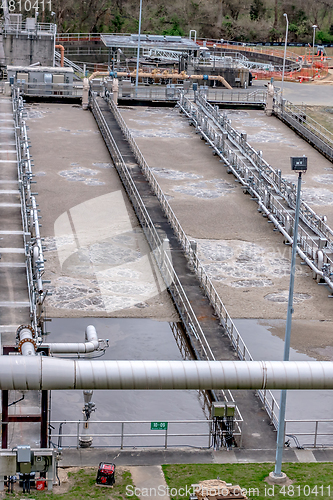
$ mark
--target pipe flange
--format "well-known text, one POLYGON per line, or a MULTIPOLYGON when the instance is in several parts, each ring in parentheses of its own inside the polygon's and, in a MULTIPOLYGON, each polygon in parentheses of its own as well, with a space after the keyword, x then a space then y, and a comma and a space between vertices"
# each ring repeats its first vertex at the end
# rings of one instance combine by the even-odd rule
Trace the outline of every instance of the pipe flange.
POLYGON ((16 333, 16 341, 18 348, 18 349, 21 354, 21 347, 25 342, 29 342, 33 344, 34 346, 35 351, 36 349, 36 341, 34 340, 35 332, 32 326, 30 325, 20 325, 17 330, 16 333), (29 337, 21 340, 20 337, 20 333, 24 330, 30 330, 31 334, 31 338, 29 337))
POLYGON ((23 329, 27 329, 31 331, 33 336, 35 336, 35 332, 32 326, 30 325, 20 325, 17 330, 16 333, 16 338, 18 342, 20 338, 20 334, 23 329))
POLYGON ((36 343, 34 339, 32 338, 24 338, 26 339, 22 339, 18 344, 18 349, 21 355, 22 353, 22 346, 23 344, 28 342, 32 344, 33 344, 35 352, 36 350, 36 343))

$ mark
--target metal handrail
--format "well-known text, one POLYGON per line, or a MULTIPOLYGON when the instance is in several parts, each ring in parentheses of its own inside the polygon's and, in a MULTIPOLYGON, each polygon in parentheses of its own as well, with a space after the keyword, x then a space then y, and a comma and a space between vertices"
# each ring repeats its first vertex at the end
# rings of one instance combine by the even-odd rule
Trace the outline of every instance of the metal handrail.
MULTIPOLYGON (((282 195, 291 208, 294 208, 296 204, 296 190, 295 185, 282 177, 280 171, 273 169, 264 159, 260 154, 245 141, 241 133, 232 127, 225 117, 221 116, 218 110, 212 106, 209 102, 199 94, 197 97, 196 102, 201 108, 204 113, 208 115, 221 130, 227 132, 230 140, 235 143, 236 146, 243 151, 245 155, 257 169, 260 169, 261 175, 269 175, 271 185, 278 195, 282 195)), ((314 231, 327 238, 333 237, 333 231, 323 220, 306 202, 301 201, 301 217, 308 226, 314 231)), ((332 137, 332 146, 333 144, 333 134, 327 131, 332 137)), ((275 102, 279 102, 276 95, 275 102)))
POLYGON ((30 34, 37 33, 49 33, 52 35, 56 35, 56 25, 52 23, 36 23, 35 26, 28 29, 26 26, 25 22, 16 23, 12 23, 6 24, 8 23, 0 23, 1 30, 4 35, 15 33, 32 33, 30 34))
MULTIPOLYGON (((196 125, 197 129, 216 153, 220 157, 243 186, 258 202, 261 211, 265 213, 285 237, 288 242, 292 243, 291 235, 294 219, 287 206, 293 209, 295 205, 295 191, 294 186, 281 177, 281 171, 273 169, 246 141, 243 135, 234 129, 224 115, 220 115, 217 108, 213 108, 202 96, 196 96, 196 106, 182 94, 179 104, 182 110, 196 125), (226 145, 223 133, 233 146, 235 146, 251 165, 251 166, 226 145), (285 206, 279 199, 284 198, 285 206), (213 125, 209 124, 209 119, 213 121, 213 125), (220 130, 216 132, 216 124, 220 130)), ((322 217, 318 216, 305 202, 301 202, 300 218, 306 224, 307 228, 299 227, 299 234, 297 251, 300 256, 311 268, 333 290, 333 282, 331 278, 331 269, 333 269, 333 260, 322 246, 322 239, 332 247, 332 241, 329 237, 333 232, 322 217), (324 261, 322 269, 317 268, 316 259, 320 249, 323 253, 324 261), (308 232, 309 229, 321 238, 313 236, 308 232)))
MULTIPOLYGON (((64 57, 64 62, 65 66, 70 67, 72 67, 74 71, 78 73, 83 75, 83 68, 79 66, 68 58, 64 57)), ((61 56, 60 52, 56 51, 54 53, 56 61, 61 61, 61 56)))
POLYGON ((178 239, 181 244, 185 254, 193 267, 202 286, 214 309, 225 329, 239 357, 243 360, 253 360, 251 355, 215 288, 199 259, 197 254, 193 249, 191 243, 172 209, 152 171, 146 161, 137 144, 112 99, 108 101, 114 115, 124 135, 128 141, 138 162, 160 203, 163 210, 175 232, 178 239))
POLYGON ((190 318, 191 326, 188 333, 193 335, 193 330, 195 333, 195 338, 202 340, 202 346, 205 358, 211 360, 216 360, 212 352, 205 336, 189 302, 170 260, 168 255, 163 246, 163 242, 158 234, 152 221, 139 194, 120 152, 112 136, 108 131, 108 127, 97 103, 93 96, 92 103, 92 107, 108 136, 108 140, 112 148, 117 170, 120 172, 122 180, 130 197, 135 198, 136 204, 134 208, 138 215, 152 250, 153 254, 167 286, 176 286, 176 293, 178 297, 182 299, 183 310, 179 313, 188 318, 185 322, 188 326, 190 318))
MULTIPOLYGON (((203 46, 205 43, 205 46, 211 48, 214 44, 219 48, 226 49, 230 50, 252 52, 257 53, 264 54, 277 57, 283 59, 283 51, 278 49, 274 49, 270 47, 265 47, 256 45, 252 46, 241 42, 237 43, 233 42, 228 44, 228 41, 224 41, 221 44, 221 39, 213 39, 203 38, 201 39, 197 39, 197 43, 203 46)), ((299 55, 287 49, 286 54, 286 58, 292 60, 297 60, 301 57, 299 55)))
POLYGON ((305 109, 294 104, 286 100, 276 98, 274 101, 274 112, 280 117, 287 117, 291 118, 295 127, 301 131, 307 129, 324 144, 330 148, 330 155, 333 159, 333 133, 328 130, 307 114, 305 109))
MULTIPOLYGON (((235 327, 223 303, 219 297, 215 288, 199 259, 191 244, 178 219, 172 209, 151 169, 148 165, 135 140, 129 130, 118 109, 111 98, 109 104, 116 119, 124 135, 128 141, 138 162, 160 203, 164 212, 168 219, 176 234, 178 239, 181 244, 186 256, 194 267, 202 285, 204 286, 206 293, 211 300, 213 306, 216 312, 224 312, 223 320, 230 320, 231 324, 235 327)), ((240 359, 250 360, 251 356, 243 341, 240 342, 244 344, 245 356, 240 359)))
MULTIPOLYGON (((318 444, 318 436, 333 436, 333 432, 319 432, 319 424, 333 424, 333 419, 288 419, 285 421, 286 427, 285 435, 286 435, 291 433, 296 436, 313 436, 313 442, 304 444, 304 446, 309 447, 313 447, 315 448, 319 446, 323 446, 322 444, 318 444), (288 426, 291 424, 314 424, 314 432, 310 432, 306 431, 302 432, 298 427, 296 432, 293 430, 288 432, 288 426)), ((331 444, 333 444, 333 438, 331 444)))
MULTIPOLYGON (((188 335, 192 338, 194 337, 199 343, 200 350, 199 355, 199 359, 216 360, 205 335, 184 291, 163 244, 149 215, 118 148, 103 116, 94 95, 91 100, 91 105, 93 113, 97 121, 102 125, 103 135, 110 147, 113 160, 119 175, 132 202, 135 211, 140 221, 156 262, 163 278, 173 298, 188 335)), ((230 390, 221 392, 226 400, 235 401, 230 390)), ((177 227, 181 228, 180 224, 173 213, 172 223, 177 227)), ((165 198, 155 178, 154 188, 165 198)), ((236 411, 240 420, 243 419, 236 405, 236 411)), ((140 155, 141 160, 144 161, 142 154, 137 151, 140 155)))
MULTIPOLYGON (((157 181, 152 171, 145 160, 117 107, 111 99, 109 99, 109 104, 119 125, 128 141, 137 160, 159 201, 183 248, 185 254, 194 268, 202 286, 214 309, 225 329, 240 360, 254 360, 249 351, 238 330, 231 318, 224 304, 218 294, 211 280, 205 270, 185 233, 157 181)), ((258 391, 259 396, 267 410, 273 424, 277 427, 279 406, 271 391, 258 391), (271 405, 268 401, 272 401, 271 405)))
POLYGON ((17 158, 17 165, 21 207, 21 214, 26 262, 26 269, 31 321, 35 332, 36 340, 40 335, 43 328, 41 319, 42 313, 42 305, 47 293, 44 289, 42 277, 44 270, 44 261, 42 244, 40 234, 39 220, 35 195, 31 190, 32 178, 32 163, 26 125, 24 118, 24 103, 18 88, 13 86, 12 104, 14 123, 14 129, 17 158))
POLYGON ((70 83, 42 83, 22 82, 24 83, 18 84, 20 89, 20 93, 24 95, 47 96, 58 96, 66 98, 67 97, 82 97, 82 84, 77 86, 70 83))
MULTIPOLYGON (((127 447, 138 447, 137 443, 129 444, 124 444, 125 438, 163 438, 161 444, 154 444, 155 447, 159 447, 168 448, 168 439, 171 437, 208 437, 208 444, 207 448, 211 448, 211 426, 214 420, 208 419, 199 419, 197 420, 168 420, 166 429, 161 429, 160 432, 155 430, 149 433, 145 430, 144 432, 125 432, 125 425, 142 424, 145 426, 151 424, 151 420, 139 420, 127 421, 121 420, 107 421, 109 420, 93 421, 89 420, 89 426, 88 435, 92 438, 98 437, 109 438, 119 438, 119 448, 123 449, 127 447), (204 424, 208 426, 208 430, 205 432, 170 432, 170 427, 174 425, 186 425, 186 431, 191 424, 204 424), (110 433, 105 433, 101 432, 95 433, 90 432, 90 426, 96 424, 100 427, 106 424, 120 426, 119 432, 110 433)), ((87 435, 82 432, 82 428, 87 422, 83 420, 68 420, 64 421, 56 420, 49 423, 54 427, 65 424, 76 426, 76 431, 64 434, 61 430, 61 433, 50 432, 49 439, 58 438, 70 438, 75 439, 76 445, 69 445, 67 446, 62 443, 62 447, 71 448, 75 447, 79 449, 80 435, 87 435)), ((235 426, 238 430, 234 431, 233 436, 241 438, 243 420, 235 418, 234 421, 235 426)), ((176 444, 171 446, 196 447, 193 442, 190 444, 176 444)), ((104 441, 102 447, 116 447, 116 445, 109 445, 104 441)), ((139 445, 141 448, 150 447, 153 445, 139 445)))
MULTIPOLYGON (((237 92, 222 88, 207 87, 202 89, 202 91, 210 101, 218 103, 243 103, 245 104, 264 105, 266 93, 264 90, 257 90, 253 92, 241 91, 237 92)), ((122 83, 120 81, 119 90, 119 98, 141 99, 152 100, 161 100, 159 101, 170 100, 175 101, 179 100, 181 92, 184 89, 176 86, 168 87, 164 85, 156 87, 139 87, 136 90, 134 86, 123 90, 122 83)), ((186 90, 186 95, 192 99, 194 98, 194 93, 193 89, 186 90)), ((172 81, 171 77, 169 80, 172 81)))
POLYGON ((58 32, 56 37, 56 41, 98 41, 101 39, 101 35, 106 35, 125 36, 129 36, 132 34, 130 33, 64 33, 58 32))

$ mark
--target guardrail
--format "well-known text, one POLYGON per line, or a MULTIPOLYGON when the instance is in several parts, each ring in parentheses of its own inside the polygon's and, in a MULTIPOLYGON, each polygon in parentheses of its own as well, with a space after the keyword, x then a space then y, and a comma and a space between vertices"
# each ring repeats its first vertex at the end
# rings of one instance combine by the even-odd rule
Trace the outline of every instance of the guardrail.
POLYGON ((48 23, 36 23, 35 26, 31 26, 27 25, 28 24, 24 22, 18 23, 7 23, 1 22, 0 26, 2 33, 5 37, 7 35, 14 34, 19 35, 20 33, 24 34, 31 33, 31 34, 36 33, 49 34, 53 36, 56 34, 56 24, 48 23))
POLYGON ((312 438, 311 442, 301 443, 303 447, 314 447, 312 448, 333 446, 333 419, 316 419, 318 420, 306 419, 300 420, 294 419, 290 419, 285 421, 285 432, 286 436, 293 438, 295 436, 302 436, 306 438, 310 437, 312 438), (324 436, 332 438, 329 444, 326 439, 324 444, 322 443, 320 438, 324 436), (326 431, 322 428, 325 426, 329 427, 326 431), (304 426, 307 428, 303 430, 304 426))
POLYGON ((39 218, 35 195, 38 194, 32 192, 33 175, 32 170, 32 160, 30 154, 30 148, 25 120, 24 102, 17 88, 13 87, 12 105, 14 120, 15 139, 17 156, 17 163, 21 208, 21 213, 26 264, 27 281, 30 307, 30 316, 36 339, 43 334, 43 304, 48 292, 44 290, 44 283, 42 279, 44 271, 44 262, 42 240, 40 233, 39 218))
MULTIPOLYGON (((75 72, 83 76, 85 76, 83 74, 84 72, 82 67, 65 57, 64 58, 64 65, 68 67, 72 67, 74 71, 75 72)), ((55 60, 59 63, 61 60, 61 54, 57 51, 54 52, 55 58, 55 60)))
MULTIPOLYGON (((248 349, 212 282, 205 270, 191 242, 187 237, 157 181, 129 130, 122 116, 113 101, 110 98, 109 103, 115 117, 126 138, 131 146, 133 152, 145 176, 149 182, 155 194, 160 202, 164 212, 174 230, 187 258, 195 270, 201 284, 229 338, 239 358, 239 359, 252 361, 253 358, 248 349)), ((271 422, 277 429, 278 421, 279 406, 272 392, 259 390, 258 394, 271 420, 271 422)))
MULTIPOLYGON (((246 140, 246 135, 242 134, 232 127, 224 115, 221 115, 218 108, 214 107, 208 102, 205 94, 199 93, 196 97, 196 104, 200 106, 201 110, 220 128, 221 132, 227 132, 229 138, 252 164, 266 179, 277 194, 283 197, 287 204, 294 209, 296 205, 296 186, 282 177, 281 171, 275 169, 265 161, 261 154, 254 150, 246 140)), ((322 216, 320 216, 305 202, 301 199, 300 214, 301 220, 319 236, 326 238, 333 243, 333 231, 326 223, 322 216)), ((289 109, 288 114, 292 114, 293 104, 289 109)), ((191 107, 191 104, 187 98, 187 105, 191 107)), ((275 97, 275 102, 278 102, 278 97, 275 97)), ((333 142, 333 133, 331 135, 333 142)))
MULTIPOLYGON (((199 95, 196 99, 198 106, 194 105, 190 100, 182 95, 179 105, 184 112, 195 124, 198 130, 215 152, 225 163, 229 169, 258 203, 259 209, 273 222, 275 226, 284 236, 287 242, 291 244, 294 221, 292 212, 295 207, 296 191, 294 186, 281 177, 281 171, 275 170, 263 160, 260 154, 254 150, 246 141, 246 134, 242 134, 232 128, 225 115, 220 115, 218 108, 214 108, 204 99, 199 95), (234 146, 236 146, 245 159, 238 156, 227 144, 227 140, 234 146), (213 120, 213 125, 209 123, 209 119, 213 120), (220 130, 216 132, 216 125, 220 130)), ((300 256, 319 277, 326 282, 329 287, 333 290, 332 271, 333 267, 332 252, 332 230, 323 218, 317 215, 305 202, 301 202, 300 217, 306 227, 299 226, 298 243, 297 251, 300 256)))
MULTIPOLYGON (((180 82, 179 87, 175 84, 163 85, 157 87, 150 86, 145 87, 139 86, 137 91, 134 86, 124 88, 121 82, 119 86, 119 93, 118 98, 127 99, 125 98, 137 100, 174 101, 179 100, 181 92, 184 91, 183 82, 180 82)), ((200 88, 208 100, 215 103, 236 104, 245 105, 264 106, 266 93, 264 90, 258 90, 251 92, 244 90, 237 91, 220 88, 202 86, 200 88)), ((193 88, 185 91, 187 96, 192 99, 194 98, 194 93, 193 88)), ((166 79, 171 82, 172 82, 172 79, 166 79)), ((148 85, 148 76, 146 79, 148 85)))
POLYGON ((59 42, 71 42, 94 41, 100 41, 101 39, 101 35, 108 35, 125 36, 129 36, 132 34, 130 33, 60 33, 58 32, 56 36, 56 41, 59 42))
POLYGON ((76 98, 82 97, 82 86, 76 86, 72 84, 60 83, 32 83, 24 83, 18 84, 19 90, 22 95, 28 96, 49 97, 76 98))
MULTIPOLYGON (((208 48, 213 48, 214 44, 219 49, 221 48, 234 51, 243 51, 268 55, 283 59, 283 49, 275 49, 270 47, 266 47, 255 45, 253 46, 242 43, 229 43, 226 41, 219 39, 216 40, 212 39, 197 39, 197 43, 202 46, 206 46, 208 48)), ((287 49, 286 54, 286 58, 292 61, 297 61, 300 57, 299 55, 287 49)))
MULTIPOLYGON (((274 113, 282 120, 286 122, 298 132, 307 140, 313 144, 318 150, 331 160, 333 159, 333 134, 328 130, 317 122, 306 113, 306 107, 297 106, 287 100, 279 98, 274 99, 273 109, 274 113)), ((332 230, 329 235, 333 235, 332 230)))
MULTIPOLYGON (((149 215, 118 148, 115 142, 96 100, 94 94, 91 99, 91 108, 96 120, 99 125, 103 135, 104 139, 108 145, 116 168, 140 222, 155 259, 156 263, 177 307, 178 311, 189 337, 196 340, 199 347, 197 353, 197 359, 216 360, 198 320, 192 308, 170 260, 168 242, 162 241, 149 215)), ((163 198, 165 202, 162 206, 163 210, 169 205, 162 192, 155 178, 151 178, 150 183, 153 182, 153 189, 160 194, 159 201, 163 198)), ((234 401, 234 399, 230 391, 221 391, 224 399, 234 401)), ((172 225, 182 230, 180 225, 176 217, 173 213, 172 225)), ((123 119, 114 105, 118 116, 115 117, 120 127, 122 127, 118 119, 123 119)), ((243 420, 238 408, 236 406, 237 417, 237 421, 243 420)), ((144 161, 143 155, 139 152, 141 161, 144 161)), ((138 151, 133 151, 138 161, 137 155, 138 151)), ((188 243, 187 248, 191 245, 183 233, 188 243)), ((239 427, 238 430, 241 436, 241 430, 239 427)), ((110 105, 114 104, 112 100, 110 105)))
MULTIPOLYGON (((55 446, 63 448, 80 448, 80 437, 88 437, 93 439, 94 443, 94 448, 101 447, 114 447, 121 449, 130 447, 140 448, 151 447, 168 449, 170 447, 212 448, 212 420, 170 420, 167 422, 162 422, 164 429, 151 429, 152 422, 147 420, 135 421, 88 421, 89 429, 84 428, 86 421, 79 420, 75 421, 50 421, 53 428, 58 427, 60 430, 56 433, 50 431, 49 437, 49 441, 55 446), (98 427, 98 432, 91 432, 91 427, 98 427), (70 427, 69 431, 63 432, 63 426, 70 427), (55 438, 59 441, 56 443, 52 442, 55 438)), ((241 426, 243 422, 236 419, 234 422, 241 426)), ((233 436, 240 436, 239 432, 235 432, 233 436)))

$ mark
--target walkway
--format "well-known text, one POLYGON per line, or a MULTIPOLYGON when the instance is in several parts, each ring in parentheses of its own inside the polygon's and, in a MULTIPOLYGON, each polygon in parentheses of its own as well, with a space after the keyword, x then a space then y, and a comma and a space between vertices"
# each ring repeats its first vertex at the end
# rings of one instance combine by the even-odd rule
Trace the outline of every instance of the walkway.
POLYGON ((1 255, 0 266, 0 280, 1 284, 0 295, 0 328, 2 344, 13 344, 14 333, 20 324, 30 324, 29 305, 26 272, 26 262, 22 228, 21 207, 18 179, 17 158, 14 123, 11 100, 1 96, 0 103, 0 191, 1 197, 0 206, 2 215, 0 219, 0 251, 1 255))
MULTIPOLYGON (((232 361, 237 356, 233 351, 229 340, 213 312, 212 307, 203 292, 198 279, 195 274, 190 268, 179 243, 169 223, 164 214, 157 198, 152 193, 149 185, 142 173, 131 150, 106 102, 99 97, 97 101, 108 127, 111 132, 124 159, 129 168, 132 178, 151 218, 162 240, 167 237, 169 241, 173 266, 204 332, 216 360, 228 359, 232 361)), ((247 447, 255 446, 259 435, 268 447, 274 445, 275 435, 267 424, 269 420, 258 399, 254 397, 254 393, 247 391, 236 391, 235 399, 237 404, 241 403, 242 413, 246 423, 243 429, 243 445, 247 447)), ((196 346, 195 339, 191 338, 192 345, 196 346)))

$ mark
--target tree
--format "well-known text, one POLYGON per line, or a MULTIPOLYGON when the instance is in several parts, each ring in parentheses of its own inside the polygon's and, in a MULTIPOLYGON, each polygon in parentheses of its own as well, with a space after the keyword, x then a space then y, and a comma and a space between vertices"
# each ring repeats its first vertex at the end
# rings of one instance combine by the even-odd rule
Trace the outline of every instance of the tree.
POLYGON ((250 20, 255 21, 263 18, 266 12, 266 7, 263 1, 264 0, 254 0, 250 7, 250 20))
POLYGON ((225 0, 225 3, 226 9, 230 15, 232 19, 237 20, 241 12, 247 9, 248 8, 248 4, 249 2, 245 0, 225 0))

